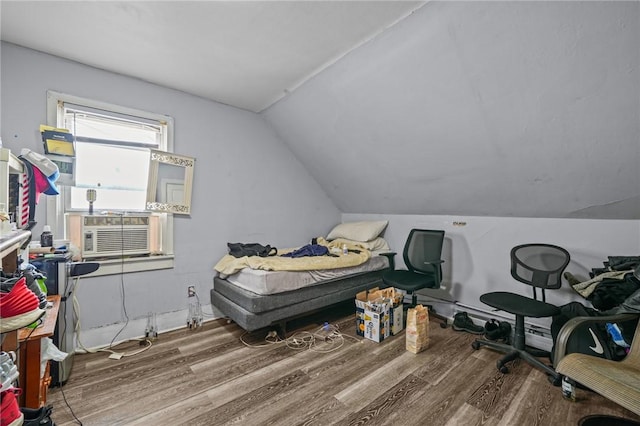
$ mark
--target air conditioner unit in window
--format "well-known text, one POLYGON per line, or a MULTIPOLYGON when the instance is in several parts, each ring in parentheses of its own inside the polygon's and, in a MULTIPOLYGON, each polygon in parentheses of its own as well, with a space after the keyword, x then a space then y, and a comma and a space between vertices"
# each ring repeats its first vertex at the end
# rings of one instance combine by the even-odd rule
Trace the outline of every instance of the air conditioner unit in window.
POLYGON ((96 216, 82 216, 80 242, 80 247, 83 258, 110 257, 140 255, 150 254, 150 216, 138 215, 118 215, 96 216))

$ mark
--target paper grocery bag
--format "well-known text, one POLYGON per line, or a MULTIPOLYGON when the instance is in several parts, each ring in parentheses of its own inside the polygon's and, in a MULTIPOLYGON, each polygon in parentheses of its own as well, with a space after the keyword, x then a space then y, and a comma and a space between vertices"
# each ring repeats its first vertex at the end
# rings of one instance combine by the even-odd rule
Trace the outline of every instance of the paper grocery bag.
POLYGON ((410 308, 407 315, 406 334, 406 349, 413 353, 418 353, 428 348, 429 344, 429 322, 428 309, 419 304, 415 308, 410 308))

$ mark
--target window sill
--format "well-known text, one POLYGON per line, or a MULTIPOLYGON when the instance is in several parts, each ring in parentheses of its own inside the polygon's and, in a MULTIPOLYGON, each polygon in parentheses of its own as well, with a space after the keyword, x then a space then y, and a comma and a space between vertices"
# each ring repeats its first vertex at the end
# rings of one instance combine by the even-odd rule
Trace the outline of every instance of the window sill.
POLYGON ((86 262, 98 262, 100 265, 99 269, 92 273, 83 277, 93 277, 111 275, 125 273, 150 271, 164 269, 169 269, 174 267, 174 255, 164 255, 162 256, 138 257, 102 260, 85 259, 86 262))

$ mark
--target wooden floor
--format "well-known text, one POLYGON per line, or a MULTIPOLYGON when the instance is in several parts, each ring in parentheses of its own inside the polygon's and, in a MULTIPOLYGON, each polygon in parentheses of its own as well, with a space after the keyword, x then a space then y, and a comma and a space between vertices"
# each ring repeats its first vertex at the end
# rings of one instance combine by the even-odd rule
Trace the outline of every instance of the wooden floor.
MULTIPOLYGON (((141 354, 116 360, 108 359, 108 353, 76 355, 71 375, 65 387, 50 389, 48 402, 53 404, 53 419, 58 426, 81 424, 73 418, 70 409, 84 425, 332 425, 388 424, 393 425, 576 425, 581 417, 591 414, 606 414, 639 420, 634 414, 594 393, 579 389, 577 403, 562 399, 560 389, 551 385, 543 374, 521 361, 513 362, 510 374, 503 375, 494 367, 499 354, 486 348, 475 351, 470 345, 476 336, 439 327, 432 318, 430 330, 430 348, 416 355, 405 350, 404 332, 379 343, 345 336, 343 346, 321 343, 316 350, 295 350, 282 343, 250 348, 240 341, 243 330, 222 320, 212 321, 195 330, 182 330, 160 335, 151 348, 141 354)), ((335 309, 289 325, 290 332, 316 329, 324 320, 335 324, 347 336, 355 336, 354 316, 343 309, 335 309)), ((243 338, 257 345, 264 344, 265 333, 257 333, 243 338)), ((120 351, 140 349, 138 342, 119 346, 120 351)))

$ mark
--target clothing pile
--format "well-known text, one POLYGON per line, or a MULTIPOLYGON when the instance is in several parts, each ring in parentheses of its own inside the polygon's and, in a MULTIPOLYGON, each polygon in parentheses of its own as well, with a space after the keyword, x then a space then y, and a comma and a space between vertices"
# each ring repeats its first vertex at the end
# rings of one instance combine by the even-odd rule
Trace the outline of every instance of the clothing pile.
POLYGON ((595 309, 611 314, 624 313, 640 313, 640 256, 611 256, 604 262, 604 268, 594 268, 590 273, 590 279, 582 282, 577 279, 569 272, 565 272, 564 276, 573 289, 592 304, 595 309))
MULTIPOLYGON (((579 302, 572 302, 560 307, 560 313, 552 318, 551 330, 554 346, 561 328, 569 319, 580 316, 600 316, 630 313, 640 314, 640 256, 609 256, 607 261, 603 262, 605 267, 591 269, 589 280, 581 281, 567 271, 563 275, 573 290, 590 302, 593 307, 586 306, 579 302)), ((609 359, 619 360, 625 357, 632 341, 638 320, 637 319, 620 323, 593 324, 581 327, 567 346, 569 352, 587 353, 609 359)))

